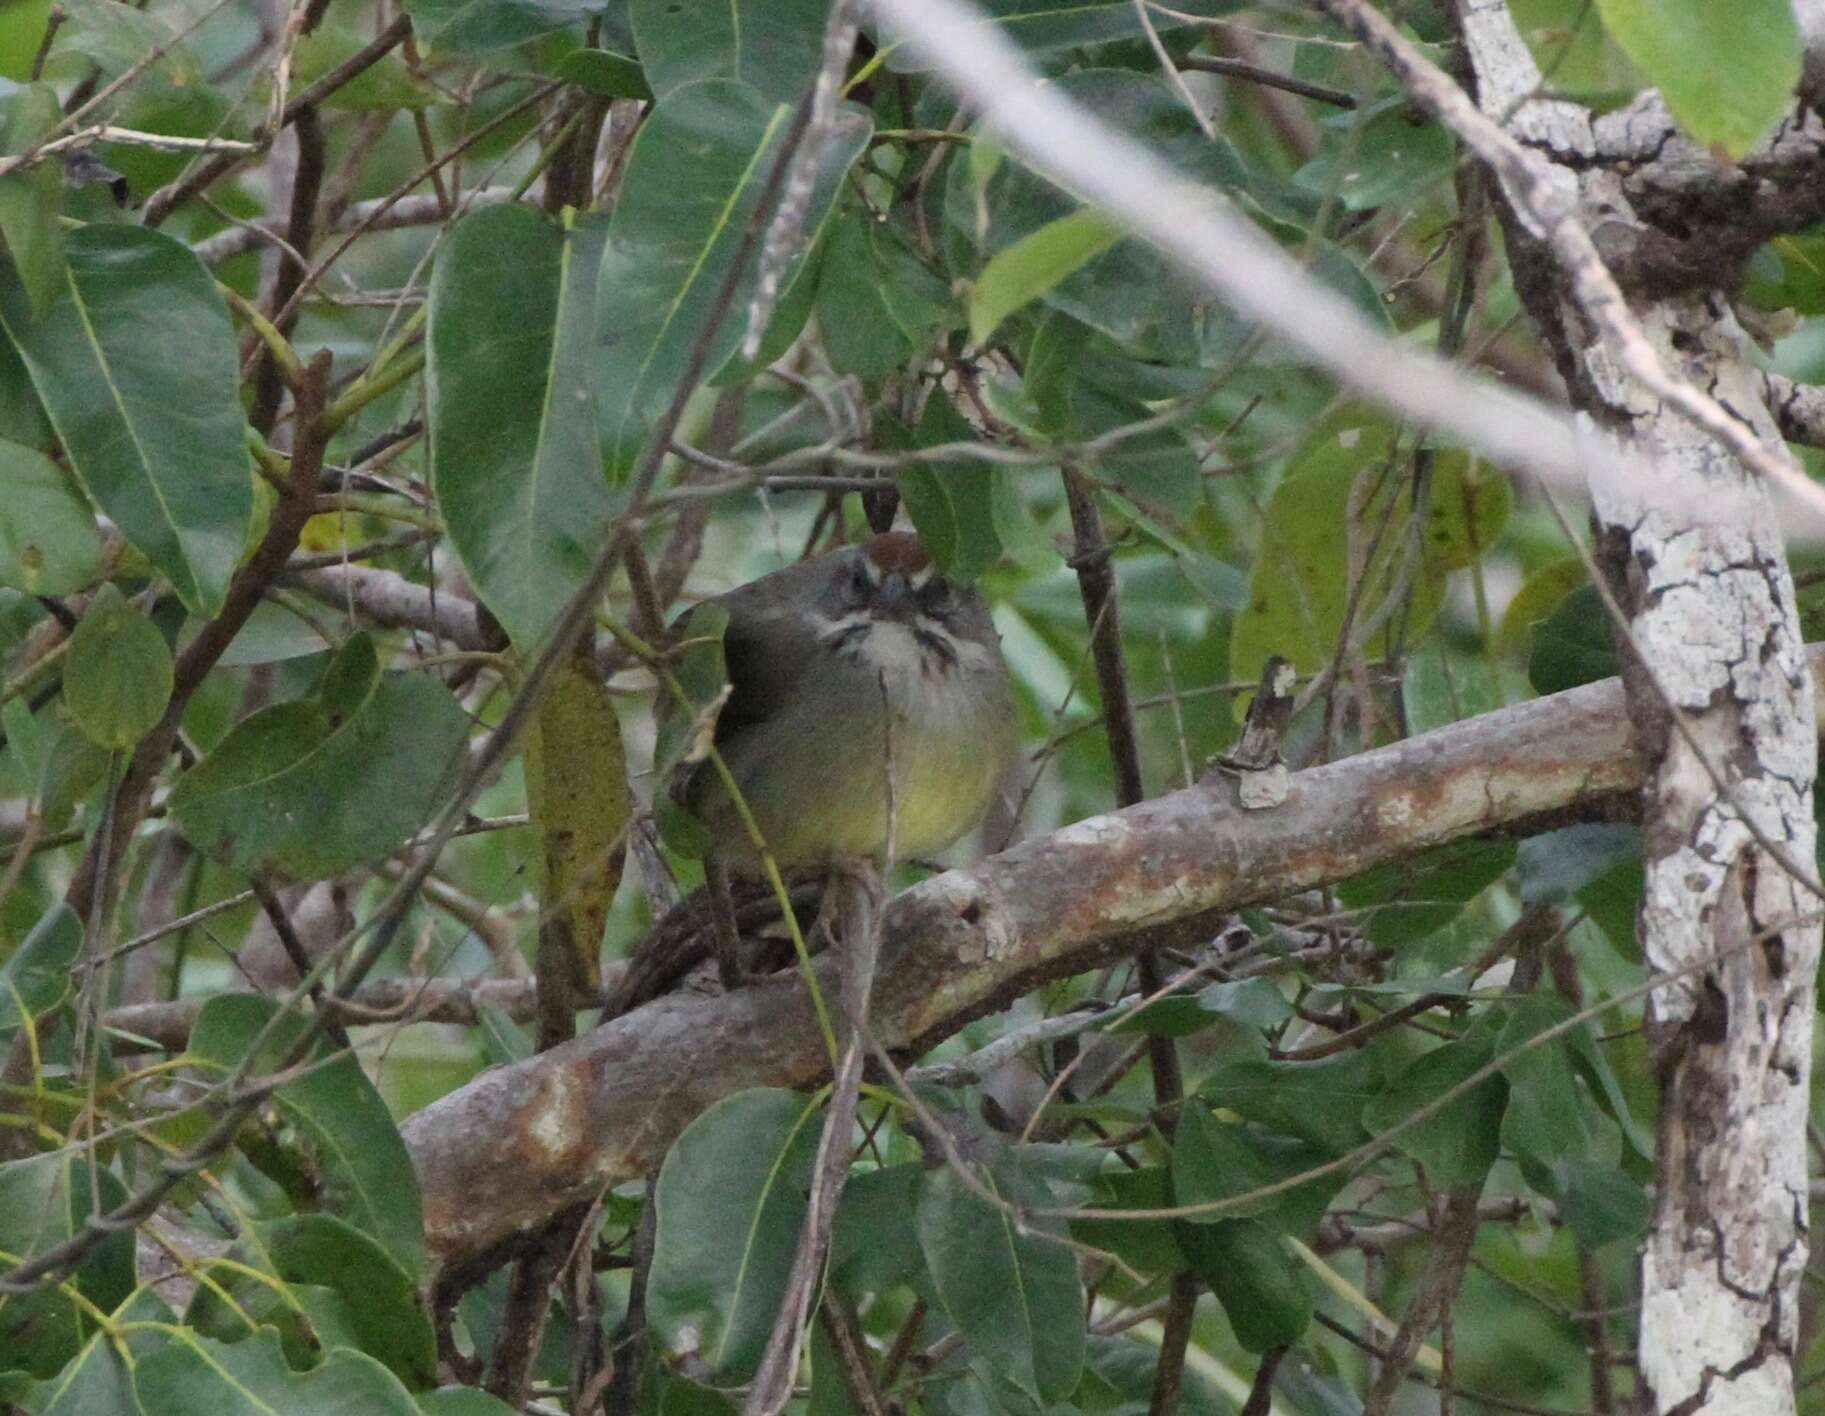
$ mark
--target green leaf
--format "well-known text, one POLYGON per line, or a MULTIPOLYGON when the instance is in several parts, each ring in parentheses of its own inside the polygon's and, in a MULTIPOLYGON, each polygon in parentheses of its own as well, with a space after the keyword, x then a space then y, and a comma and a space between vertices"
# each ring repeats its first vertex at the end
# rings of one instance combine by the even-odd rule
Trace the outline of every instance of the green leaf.
POLYGON ((1303 1278, 1303 1271, 1278 1235, 1258 1221, 1238 1218, 1209 1225, 1184 1224, 1177 1229, 1179 1241, 1195 1271, 1206 1281, 1227 1315, 1237 1342, 1246 1352, 1259 1353, 1296 1342, 1310 1325, 1314 1302, 1303 1278))
POLYGON ((931 347, 938 335, 956 321, 958 314, 951 292, 888 227, 876 221, 863 207, 852 206, 833 216, 824 243, 815 301, 819 328, 835 369, 864 378, 880 378, 931 347))
POLYGON ((1203 1009, 1243 1026, 1262 1029, 1274 1026, 1292 1017, 1292 1006, 1273 979, 1259 976, 1209 985, 1198 994, 1198 1002, 1203 1009))
POLYGON ((439 1388, 435 1391, 415 1393, 415 1399, 423 1416, 514 1416, 518 1409, 480 1388, 451 1385, 439 1388))
MULTIPOLYGON (((1304 224, 1317 203, 1267 175, 1252 172, 1226 139, 1208 139, 1177 93, 1156 77, 1115 69, 1085 69, 1052 81, 1060 94, 1150 149, 1187 183, 1208 188, 1304 224)), ((1201 312, 1212 302, 1193 289, 1159 252, 1137 238, 1126 238, 1089 257, 1042 292, 1044 302, 1107 335, 1130 354, 1196 364, 1201 312)), ((1079 211, 1082 202, 1014 160, 980 163, 975 155, 992 147, 978 138, 969 163, 954 161, 945 192, 946 236, 956 270, 968 274, 973 250, 986 264, 1040 230, 1079 211)))
POLYGON ((173 657, 164 637, 148 617, 128 602, 110 583, 95 596, 70 639, 63 674, 63 697, 76 724, 98 745, 122 752, 135 744, 162 718, 173 687, 173 657))
POLYGON ((439 255, 431 286, 427 362, 433 483, 453 544, 480 596, 522 650, 535 647, 585 579, 613 507, 602 473, 591 384, 596 280, 607 232, 606 217, 585 218, 567 231, 529 207, 515 204, 480 209, 457 223, 439 255))
POLYGON ((1089 1208, 1110 1210, 1111 1219, 1072 1219, 1070 1232, 1077 1241, 1113 1254, 1143 1274, 1175 1274, 1187 1268, 1186 1259, 1175 1241, 1173 1221, 1124 1219, 1118 1216, 1124 1211, 1166 1208, 1176 1201, 1166 1166, 1147 1165, 1134 1169, 1119 1168, 1099 1175, 1097 1192, 1089 1208))
POLYGON ((103 546, 92 511, 64 472, 40 452, 0 438, 0 484, 7 492, 0 500, 0 583, 34 595, 65 596, 89 584, 100 573, 103 546))
POLYGON ((651 100, 653 93, 639 64, 626 56, 603 49, 579 48, 565 55, 555 70, 557 77, 588 91, 605 97, 651 100))
MULTIPOLYGON (((56 440, 27 370, 17 350, 9 340, 0 333, 0 427, 11 442, 43 453, 55 450, 56 440)), ((4 268, 4 260, 0 257, 0 269, 4 268)))
POLYGON ((480 54, 510 46, 588 19, 602 8, 598 0, 409 0, 405 6, 421 42, 438 53, 480 54))
POLYGON ((271 1322, 305 1351, 322 1340, 322 1333, 309 1333, 304 1317, 275 1294, 272 1281, 248 1270, 270 1267, 271 1275, 286 1284, 313 1288, 339 1297, 352 1344, 383 1363, 407 1386, 419 1390, 437 1379, 436 1341, 430 1318, 421 1305, 416 1280, 380 1242, 343 1219, 331 1214, 304 1214, 257 1225, 258 1241, 251 1254, 236 1250, 229 1261, 204 1266, 214 1284, 199 1284, 185 1320, 205 1335, 232 1342, 246 1335, 245 1322, 227 1300, 262 1324, 271 1322))
POLYGON ((1598 10, 1611 37, 1659 90, 1671 113, 1699 144, 1721 147, 1731 158, 1742 158, 1789 109, 1801 72, 1802 42, 1792 0, 1739 0, 1724 6, 1705 0, 1596 0, 1598 10))
POLYGON ((916 1204, 924 1172, 918 1164, 910 1163, 885 1167, 851 1176, 844 1186, 832 1228, 828 1268, 831 1281, 853 1296, 882 1292, 911 1280, 924 1266, 916 1226, 916 1204))
POLYGON ((1361 1121, 1362 1109, 1382 1085, 1378 1055, 1360 1050, 1317 1062, 1274 1062, 1263 1059, 1243 1059, 1221 1065, 1207 1077, 1198 1092, 1214 1105, 1225 1108, 1278 1134, 1303 1138, 1332 1156, 1349 1151, 1368 1138, 1361 1121))
POLYGON ((1496 653, 1504 657, 1519 655, 1528 649, 1535 624, 1552 614, 1568 596, 1586 581, 1585 564, 1577 557, 1571 556, 1550 562, 1527 577, 1504 612, 1495 640, 1496 653))
POLYGON ((1409 102, 1403 94, 1366 108, 1337 115, 1324 122, 1320 150, 1294 176, 1292 181, 1321 198, 1334 195, 1349 210, 1366 210, 1383 206, 1416 203, 1449 179, 1456 158, 1455 146, 1448 130, 1409 102))
POLYGON ((1586 1109, 1588 1102, 1573 1066, 1571 1048, 1564 1037, 1516 1053, 1524 1043, 1570 1016, 1572 1010, 1565 1001, 1534 994, 1517 1006, 1496 1038, 1495 1054, 1507 1058, 1502 1069, 1511 1090, 1501 1129, 1502 1143, 1536 1171, 1550 1174, 1561 1161, 1588 1157, 1595 1147, 1595 1136, 1586 1109))
MULTIPOLYGON (((978 7, 983 15, 959 24, 946 40, 968 48, 973 42, 972 31, 982 28, 1000 32, 1034 56, 1132 38, 1145 33, 1142 18, 1129 0, 993 0, 978 7)), ((1240 0, 1188 0, 1145 17, 1157 33, 1165 34, 1241 9, 1240 0)), ((900 72, 919 72, 929 67, 920 55, 901 43, 891 27, 882 35, 890 69, 900 72)))
POLYGON ((155 231, 132 225, 91 225, 68 235, 66 286, 42 319, 34 321, 16 275, 0 266, 0 325, 20 353, 77 475, 100 508, 173 585, 186 608, 209 615, 219 609, 245 539, 253 502, 233 331, 212 279, 188 247, 155 231))
MULTIPOLYGON (((598 299, 599 360, 596 373, 604 454, 612 474, 623 475, 636 464, 658 413, 670 401, 741 241, 743 231, 778 154, 791 112, 741 82, 715 78, 679 88, 659 100, 635 140, 612 219, 608 249, 602 261, 598 299)), ((873 125, 865 112, 847 105, 839 109, 838 129, 822 154, 804 231, 808 246, 820 230, 839 183, 862 150, 873 125)), ((753 275, 751 262, 703 363, 707 374, 721 368, 739 344, 753 275)))
POLYGON ((50 0, 18 0, 0 14, 0 78, 22 84, 31 78, 33 66, 42 43, 51 8, 50 0))
POLYGON ((447 793, 467 737, 469 719, 448 689, 431 677, 416 673, 380 673, 371 640, 358 634, 341 650, 320 703, 292 702, 265 709, 237 723, 211 754, 180 779, 169 800, 170 813, 193 843, 241 872, 273 873, 295 880, 321 879, 388 854, 428 821, 447 793))
MULTIPOLYGON (((41 317, 63 285, 65 277, 59 217, 62 191, 59 162, 48 158, 29 168, 0 176, 0 235, 28 298, 33 317, 41 317)), ((0 128, 0 156, 21 154, 54 130, 63 115, 54 90, 46 83, 33 83, 10 96, 0 128)))
POLYGON ((112 0, 61 0, 69 22, 59 32, 52 60, 79 54, 93 61, 109 79, 135 68, 134 87, 139 97, 177 103, 195 95, 205 87, 206 75, 195 51, 180 37, 175 19, 112 0))
MULTIPOLYGON (((310 1172, 308 1193, 314 1203, 374 1240, 411 1283, 421 1271, 424 1255, 421 1203, 411 1161, 386 1106, 354 1056, 320 1040, 310 1057, 313 1064, 275 1091, 275 1101, 310 1172)), ((226 1074, 251 1055, 251 1076, 276 1068, 307 1025, 307 1018, 282 1012, 277 1002, 252 994, 226 994, 207 999, 191 1032, 190 1055, 226 1074)), ((328 1269, 320 1258, 331 1238, 323 1227, 302 1226, 279 1235, 296 1245, 314 1273, 328 1269)))
POLYGON ((969 326, 972 342, 984 344, 1007 316, 1045 294, 1123 237, 1123 228, 1093 209, 1083 208, 1045 224, 994 254, 975 282, 969 301, 969 326))
POLYGON ((806 1191, 818 1133, 819 1106, 806 1097, 778 1089, 753 1089, 725 1098, 699 1116, 673 1146, 662 1168, 654 1202, 658 1205, 654 1257, 647 1289, 648 1318, 656 1334, 674 1351, 693 1347, 717 1382, 741 1383, 753 1376, 776 1316, 806 1210, 806 1191))
MULTIPOLYGON (((0 1232, 8 1266, 46 1250, 77 1234, 94 1205, 106 1212, 124 1201, 127 1192, 117 1176, 63 1151, 0 1164, 0 1232)), ((0 1370, 19 1367, 41 1378, 49 1378, 81 1350, 94 1325, 58 1285, 23 1295, 0 1295, 0 1370)), ((134 1287, 134 1234, 128 1230, 107 1233, 86 1255, 73 1276, 77 1290, 92 1305, 108 1313, 124 1300, 134 1287)))
MULTIPOLYGON (((1408 589, 1411 607, 1405 617, 1395 616, 1409 642, 1429 625, 1443 599, 1446 576, 1492 545, 1508 515, 1509 495, 1504 476, 1473 468, 1461 452, 1436 453, 1425 520, 1417 529, 1411 516, 1410 454, 1380 415, 1345 409, 1325 420, 1289 464, 1270 501, 1247 604, 1237 616, 1230 643, 1231 678, 1255 681, 1270 654, 1283 655, 1304 673, 1330 663, 1347 623, 1353 634, 1375 619, 1390 594, 1401 590, 1416 529, 1421 557, 1408 589), (1360 584, 1352 586, 1351 566, 1361 566, 1360 584)), ((1363 648, 1372 658, 1388 651, 1393 626, 1385 626, 1368 637, 1363 648)), ((1237 698, 1237 716, 1245 713, 1249 696, 1237 698)))
POLYGON ((1528 904, 1564 902, 1622 862, 1640 858, 1640 828, 1631 823, 1580 823, 1528 838, 1519 845, 1516 860, 1516 874, 1522 900, 1528 904))
MULTIPOLYGON (((421 111, 447 102, 436 86, 419 77, 397 52, 388 53, 327 94, 320 102, 324 108, 348 111, 373 112, 421 111)), ((308 85, 339 67, 373 42, 371 37, 327 20, 298 40, 293 52, 292 83, 294 90, 308 85)))
POLYGON ((1456 842, 1367 872, 1337 886, 1339 898, 1348 908, 1361 914, 1363 931, 1379 944, 1398 949, 1420 942, 1458 918, 1466 906, 1506 872, 1517 854, 1514 844, 1470 839, 1456 842))
POLYGON ((1615 675, 1619 669, 1611 638, 1611 621, 1597 588, 1585 583, 1565 597, 1556 611, 1534 627, 1532 651, 1528 663, 1528 678, 1537 693, 1550 694, 1615 675))
POLYGON ((139 1360, 134 1369, 135 1393, 144 1412, 207 1412, 211 1416, 274 1416, 278 1413, 360 1413, 364 1416, 419 1416, 419 1409, 403 1385, 379 1361, 347 1348, 331 1348, 320 1365, 305 1373, 293 1372, 284 1358, 278 1333, 269 1327, 231 1345, 200 1336, 184 1328, 172 1328, 167 1344, 139 1360))
POLYGON ((773 103, 796 103, 821 62, 827 0, 727 0, 714 4, 680 3, 676 0, 631 0, 629 7, 639 57, 655 93, 662 100, 685 85, 707 79, 737 79, 773 103))
MULTIPOLYGON (((1186 1104, 1172 1142, 1171 1187, 1175 1204, 1203 1204, 1224 1201, 1297 1177, 1329 1160, 1333 1153, 1306 1140, 1266 1133, 1214 1117, 1203 1104, 1186 1104)), ((1201 1226, 1222 1219, 1257 1218, 1284 1233, 1308 1239, 1347 1176, 1339 1173, 1316 1177, 1286 1190, 1185 1222, 1201 1226)))
POLYGON ((1561 1182, 1554 1197, 1567 1224, 1583 1246, 1593 1249, 1624 1239, 1634 1239, 1646 1231, 1652 1215, 1652 1201, 1645 1188, 1613 1164, 1571 1157, 1560 1164, 1561 1182))
MULTIPOLYGON (((946 1312, 968 1340, 975 1357, 1042 1403, 1063 1400, 1076 1386, 1083 1366, 1083 1291, 1074 1251, 1063 1241, 1064 1231, 1056 1221, 1015 1213, 980 1196, 948 1166, 928 1173, 918 1204, 918 1227, 929 1273, 946 1312)), ((1007 1205, 1050 1201, 1042 1190, 1004 1165, 978 1171, 979 1183, 1007 1205)))
MULTIPOLYGON (((999 558, 1001 550, 992 503, 992 484, 987 470, 979 464, 934 462, 908 467, 897 475, 896 482, 917 531, 943 576, 962 584, 971 583, 999 558)), ((974 432, 946 398, 930 399, 912 440, 915 447, 933 447, 950 442, 974 440, 974 432)))
POLYGON ((40 919, 0 966, 0 1045, 9 1044, 26 1018, 40 1019, 60 1007, 72 989, 71 969, 82 943, 82 922, 69 905, 59 901, 40 919))
MULTIPOLYGON (((1480 1185, 1499 1152, 1501 1123, 1509 1088, 1500 1073, 1491 1075, 1431 1117, 1400 1133, 1393 1143, 1402 1152, 1425 1167, 1430 1183, 1441 1186, 1480 1185)), ((1461 1082, 1491 1060, 1494 1051, 1485 1039, 1449 1043, 1421 1055, 1403 1068, 1365 1108, 1362 1119, 1370 1130, 1380 1135, 1461 1082)))

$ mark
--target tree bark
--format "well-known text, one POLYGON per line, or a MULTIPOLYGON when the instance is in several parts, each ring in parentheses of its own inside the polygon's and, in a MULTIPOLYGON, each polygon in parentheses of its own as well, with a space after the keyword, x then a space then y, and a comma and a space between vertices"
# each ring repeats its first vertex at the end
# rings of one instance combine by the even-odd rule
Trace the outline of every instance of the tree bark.
MULTIPOLYGON (((1642 1254, 1637 1402, 1645 1413, 1792 1413, 1798 1285, 1807 1257, 1806 1136, 1814 990, 1820 939, 1812 793, 1817 758, 1813 697, 1779 525, 1765 487, 1726 449, 1647 390, 1538 238, 1537 216, 1512 189, 1504 218, 1519 289, 1553 348, 1574 403, 1625 448, 1647 455, 1652 478, 1594 467, 1590 482, 1598 559, 1616 609, 1628 708, 1644 760, 1644 897, 1637 925, 1649 971, 1685 974, 1649 996, 1648 1035, 1661 1088, 1654 1223, 1642 1254)), ((1808 171, 1813 194, 1824 166, 1818 116, 1802 109, 1739 169, 1724 169, 1676 132, 1656 94, 1600 120, 1568 102, 1533 99, 1540 77, 1504 5, 1463 2, 1460 16, 1484 111, 1549 161, 1628 297, 1629 311, 1662 364, 1711 396, 1767 445, 1780 447, 1780 433, 1722 287, 1765 234, 1744 230, 1741 206, 1707 232, 1705 199, 1742 188, 1744 170, 1808 171)))

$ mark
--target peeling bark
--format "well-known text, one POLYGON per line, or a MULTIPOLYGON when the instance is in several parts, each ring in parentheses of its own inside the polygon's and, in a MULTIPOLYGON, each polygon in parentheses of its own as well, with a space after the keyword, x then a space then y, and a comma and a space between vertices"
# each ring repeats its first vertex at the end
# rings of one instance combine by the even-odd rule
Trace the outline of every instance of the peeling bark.
MULTIPOLYGON (((1807 1257, 1806 1125, 1819 935, 1812 792, 1817 756, 1814 697, 1777 518, 1764 488, 1733 455, 1642 387, 1573 296, 1569 278, 1539 251, 1519 194, 1510 191, 1505 222, 1529 309, 1553 346, 1575 402, 1623 447, 1648 453, 1654 477, 1594 467, 1590 483, 1600 562, 1628 629, 1621 645, 1630 715, 1649 765, 1643 796, 1645 891, 1638 927, 1648 968, 1670 974, 1724 951, 1717 963, 1649 996, 1648 1034, 1661 1086, 1655 1221, 1642 1255, 1638 1399, 1643 1412, 1770 1416, 1792 1411, 1799 1278, 1807 1257)), ((1679 137, 1654 96, 1597 122, 1569 103, 1517 102, 1539 79, 1504 4, 1465 3, 1462 26, 1485 108, 1523 142, 1551 156, 1657 356, 1771 446, 1781 438, 1762 377, 1744 357, 1745 339, 1721 290, 1746 239, 1752 247, 1794 215, 1757 173, 1760 165, 1813 172, 1806 201, 1816 201, 1825 141, 1818 116, 1802 109, 1741 168, 1726 172, 1679 137), (1691 238, 1742 222, 1700 282, 1691 238)))

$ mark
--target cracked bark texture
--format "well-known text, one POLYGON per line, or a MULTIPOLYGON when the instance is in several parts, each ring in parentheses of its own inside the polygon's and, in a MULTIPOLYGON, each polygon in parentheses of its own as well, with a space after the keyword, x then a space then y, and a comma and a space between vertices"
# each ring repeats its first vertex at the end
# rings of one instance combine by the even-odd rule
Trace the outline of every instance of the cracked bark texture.
MULTIPOLYGON (((1638 1405, 1643 1412, 1755 1416, 1792 1412, 1799 1281, 1807 1256, 1806 1131, 1820 901, 1794 874, 1816 877, 1812 793, 1816 762, 1813 695, 1779 523, 1763 490, 1722 446, 1651 397, 1567 294, 1571 285, 1533 238, 1516 193, 1503 214, 1522 297, 1551 344, 1575 404, 1601 428, 1652 457, 1653 479, 1593 467, 1591 489, 1600 563, 1627 624, 1623 680, 1644 768, 1644 897, 1638 928, 1648 969, 1671 973, 1724 951, 1713 966, 1659 990, 1649 998, 1648 1033, 1661 1087, 1655 1220, 1642 1254, 1638 1405)), ((1725 293, 1742 259, 1773 232, 1813 222, 1825 193, 1825 122, 1804 104, 1739 168, 1724 169, 1674 130, 1656 94, 1595 122, 1576 104, 1532 98, 1540 78, 1504 3, 1462 0, 1460 21, 1482 108, 1550 161, 1659 357, 1770 443, 1781 435, 1725 293)))

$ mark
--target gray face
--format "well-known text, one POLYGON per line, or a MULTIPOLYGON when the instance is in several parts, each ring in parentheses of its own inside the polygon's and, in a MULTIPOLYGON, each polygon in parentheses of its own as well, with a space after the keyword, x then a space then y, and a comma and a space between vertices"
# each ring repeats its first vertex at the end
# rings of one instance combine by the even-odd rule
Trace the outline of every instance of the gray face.
POLYGON ((832 575, 817 600, 817 610, 825 625, 820 638, 832 650, 858 663, 876 663, 897 644, 916 654, 922 674, 946 673, 958 667, 960 640, 981 637, 981 604, 971 591, 959 591, 930 565, 897 559, 884 567, 867 547, 860 547, 835 558, 832 575))

